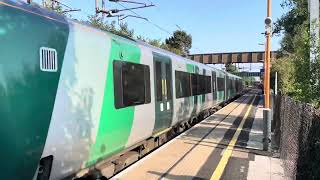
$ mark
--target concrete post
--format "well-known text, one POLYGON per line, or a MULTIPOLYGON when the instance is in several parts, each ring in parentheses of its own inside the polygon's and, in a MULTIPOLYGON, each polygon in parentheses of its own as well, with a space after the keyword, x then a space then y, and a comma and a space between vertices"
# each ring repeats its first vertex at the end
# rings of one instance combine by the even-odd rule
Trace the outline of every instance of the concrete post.
POLYGON ((264 137, 263 142, 263 150, 266 151, 271 151, 271 109, 267 108, 264 108, 263 111, 263 133, 264 137))

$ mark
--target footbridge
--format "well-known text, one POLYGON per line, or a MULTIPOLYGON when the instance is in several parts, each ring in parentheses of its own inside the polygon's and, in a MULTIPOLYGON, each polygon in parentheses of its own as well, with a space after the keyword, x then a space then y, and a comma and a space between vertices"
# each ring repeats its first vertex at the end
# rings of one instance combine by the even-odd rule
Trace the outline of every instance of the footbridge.
MULTIPOLYGON (((220 64, 239 63, 259 63, 264 62, 265 56, 265 52, 263 51, 253 51, 251 52, 235 52, 211 53, 197 54, 193 54, 189 55, 189 58, 197 62, 203 63, 206 64, 220 64)), ((271 58, 276 58, 279 53, 278 51, 272 51, 271 54, 271 58)))

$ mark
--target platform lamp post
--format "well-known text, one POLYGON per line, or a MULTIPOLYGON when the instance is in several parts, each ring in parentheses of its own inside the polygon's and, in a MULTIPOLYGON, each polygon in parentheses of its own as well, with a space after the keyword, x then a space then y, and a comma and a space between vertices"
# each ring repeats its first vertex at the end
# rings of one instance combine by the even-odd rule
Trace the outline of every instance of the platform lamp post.
POLYGON ((264 122, 264 131, 263 129, 264 138, 263 149, 267 151, 271 151, 271 118, 270 99, 270 59, 271 53, 270 55, 271 43, 272 24, 271 13, 271 0, 267 0, 267 16, 265 20, 265 30, 266 40, 265 57, 265 61, 264 66, 265 64, 264 81, 264 88, 265 90, 264 95, 265 93, 264 106, 263 114, 264 122))
POLYGON ((271 0, 267 0, 267 17, 265 20, 266 40, 265 59, 266 63, 265 61, 265 108, 270 108, 270 61, 271 37, 272 26, 271 11, 271 0))

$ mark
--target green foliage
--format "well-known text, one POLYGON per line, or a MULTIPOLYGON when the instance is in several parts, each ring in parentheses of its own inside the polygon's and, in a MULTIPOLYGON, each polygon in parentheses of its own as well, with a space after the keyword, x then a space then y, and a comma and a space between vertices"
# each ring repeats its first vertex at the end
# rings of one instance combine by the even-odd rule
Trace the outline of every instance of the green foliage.
POLYGON ((180 48, 176 48, 171 46, 171 45, 166 44, 168 43, 162 43, 161 47, 160 48, 167 50, 178 55, 180 55, 185 56, 185 55, 180 48))
MULTIPOLYGON (((44 0, 43 3, 44 8, 54 11, 62 15, 67 16, 67 14, 64 10, 63 8, 59 3, 51 1, 52 0, 44 0)), ((71 17, 70 15, 69 17, 71 17)))
POLYGON ((295 51, 293 45, 293 38, 297 33, 297 26, 304 24, 308 19, 308 5, 306 0, 285 0, 282 4, 283 7, 286 7, 291 9, 279 19, 275 22, 274 27, 273 33, 274 35, 278 35, 283 32, 284 36, 284 37, 281 43, 281 49, 289 53, 293 53, 295 51))
POLYGON ((121 36, 125 36, 133 38, 134 34, 134 30, 133 29, 129 29, 127 23, 120 23, 117 29, 116 22, 114 21, 113 20, 110 24, 108 21, 104 21, 104 19, 103 18, 96 15, 93 16, 89 16, 89 21, 86 22, 89 23, 89 24, 104 31, 107 31, 121 36))
MULTIPOLYGON (((250 86, 254 84, 255 80, 255 78, 251 76, 245 76, 241 78, 243 79, 242 80, 245 86, 250 86)), ((232 74, 234 74, 240 71, 238 69, 236 66, 237 65, 234 65, 230 63, 225 65, 226 71, 232 74)))
POLYGON ((158 47, 160 48, 162 44, 160 39, 152 39, 148 41, 149 44, 153 46, 158 47))
MULTIPOLYGON (((184 46, 185 42, 190 41, 191 36, 190 35, 184 36, 177 36, 172 35, 174 36, 168 38, 165 42, 162 42, 161 39, 153 39, 145 38, 142 36, 137 36, 137 40, 141 40, 153 46, 163 49, 167 50, 174 53, 178 55, 186 56, 189 52, 190 47, 191 49, 191 44, 185 45, 184 46), (174 45, 173 41, 177 43, 174 45), (187 49, 187 53, 185 50, 183 49, 187 49), (183 39, 183 37, 186 38, 188 39, 183 39), (177 45, 177 44, 181 44, 181 45, 177 45), (185 47, 188 46, 189 48, 185 47), (171 40, 168 40, 169 39, 171 40)), ((184 33, 186 34, 185 31, 184 33)), ((191 40, 192 42, 192 39, 191 40)))
MULTIPOLYGON (((168 38, 165 42, 162 42, 161 39, 152 39, 146 38, 140 35, 135 38, 142 41, 143 41, 153 46, 167 50, 179 55, 186 55, 188 54, 191 47, 192 40, 191 35, 187 35, 187 33, 183 31, 176 31, 173 36, 168 38)), ((89 16, 89 21, 86 22, 93 26, 102 30, 110 32, 121 36, 125 36, 129 37, 134 38, 134 31, 133 29, 129 29, 127 23, 120 23, 118 29, 115 21, 109 22, 105 21, 99 16, 89 16)))
POLYGON ((238 70, 236 66, 230 63, 225 65, 226 71, 230 73, 234 73, 238 72, 238 70))
POLYGON ((181 30, 176 30, 171 37, 170 37, 165 40, 166 48, 169 48, 167 49, 172 50, 177 52, 180 54, 185 56, 189 54, 189 51, 192 45, 192 37, 191 35, 186 33, 185 31, 181 30))
MULTIPOLYGON (((278 72, 280 88, 282 92, 291 96, 297 100, 313 104, 319 107, 320 103, 320 82, 319 84, 320 76, 320 61, 319 57, 315 58, 318 60, 314 63, 310 63, 310 45, 311 39, 309 29, 310 23, 308 17, 308 1, 304 0, 286 0, 282 5, 290 9, 289 11, 275 22, 274 34, 276 35, 282 33, 284 34, 281 44, 282 57, 276 61, 272 63, 272 72, 278 72)), ((320 44, 313 39, 312 41, 314 43, 320 44)))
POLYGON ((254 84, 255 80, 255 78, 251 76, 244 76, 246 77, 242 77, 242 82, 243 82, 245 86, 252 86, 254 84))
POLYGON ((138 38, 137 39, 145 42, 151 45, 156 47, 161 48, 161 47, 163 44, 161 41, 161 39, 154 39, 144 38, 144 37, 140 35, 136 37, 138 38))
POLYGON ((283 57, 285 58, 277 59, 278 60, 272 62, 271 74, 275 74, 275 72, 278 72, 278 80, 279 90, 282 92, 284 92, 289 95, 294 95, 295 93, 295 89, 294 84, 295 80, 293 75, 294 73, 294 65, 293 61, 291 57, 283 57))

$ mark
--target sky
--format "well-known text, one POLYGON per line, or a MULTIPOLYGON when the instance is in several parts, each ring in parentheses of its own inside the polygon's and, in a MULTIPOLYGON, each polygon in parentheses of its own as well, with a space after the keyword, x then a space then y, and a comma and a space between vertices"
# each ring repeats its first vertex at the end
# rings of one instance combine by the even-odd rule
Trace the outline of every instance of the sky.
MULTIPOLYGON (((135 0, 135 1, 155 4, 155 7, 133 10, 138 14, 148 19, 148 21, 134 18, 128 18, 122 21, 127 22, 130 28, 134 29, 136 35, 142 35, 147 38, 164 40, 171 35, 167 31, 172 32, 180 28, 192 36, 193 44, 192 42, 191 54, 203 53, 249 51, 264 51, 264 46, 259 44, 265 43, 265 37, 260 33, 264 33, 264 20, 266 16, 266 8, 267 0, 175 0, 135 0), (157 25, 166 31, 161 30, 155 26, 157 25)), ((59 0, 63 3, 76 9, 81 9, 81 11, 70 13, 75 18, 85 20, 87 16, 95 13, 95 0, 59 0)), ((280 5, 283 0, 273 0, 272 9, 272 18, 274 21, 286 12, 280 5)), ((279 50, 281 37, 272 37, 272 41, 271 50, 279 50)), ((106 0, 106 9, 123 9, 118 3, 111 2, 106 0)), ((127 7, 135 7, 132 4, 120 3, 127 7)), ((133 13, 128 11, 121 14, 129 15, 133 13)), ((110 21, 118 19, 116 18, 110 18, 110 21)), ((33 0, 36 2, 42 1, 40 0, 33 0)))

